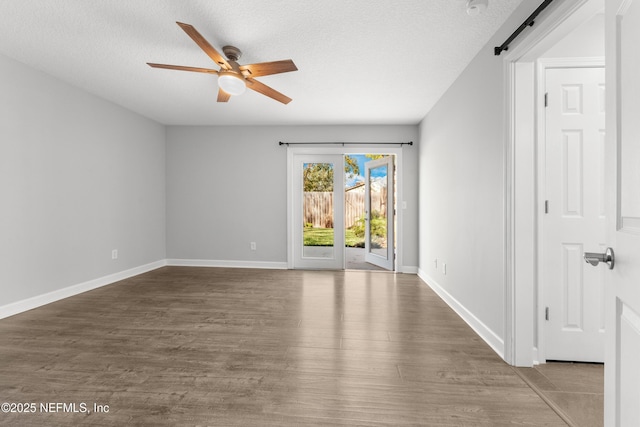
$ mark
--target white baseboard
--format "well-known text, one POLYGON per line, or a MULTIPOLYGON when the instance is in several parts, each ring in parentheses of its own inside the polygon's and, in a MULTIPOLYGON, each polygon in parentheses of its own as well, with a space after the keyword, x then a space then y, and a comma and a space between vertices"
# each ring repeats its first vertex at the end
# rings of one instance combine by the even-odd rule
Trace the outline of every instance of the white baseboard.
POLYGON ((417 266, 401 266, 399 267, 399 271, 400 273, 411 274, 418 274, 419 269, 418 268, 417 266))
POLYGON ((287 262, 245 261, 216 260, 184 259, 168 259, 166 261, 168 266, 178 266, 201 267, 216 267, 239 268, 264 269, 287 269, 287 262))
POLYGON ((418 276, 446 303, 497 353, 504 361, 504 341, 450 294, 434 280, 421 269, 418 269, 418 276))
POLYGON ((0 307, 0 319, 15 315, 47 304, 76 295, 129 278, 141 274, 160 268, 166 265, 166 260, 162 260, 144 265, 78 284, 67 287, 47 293, 5 305, 0 307))

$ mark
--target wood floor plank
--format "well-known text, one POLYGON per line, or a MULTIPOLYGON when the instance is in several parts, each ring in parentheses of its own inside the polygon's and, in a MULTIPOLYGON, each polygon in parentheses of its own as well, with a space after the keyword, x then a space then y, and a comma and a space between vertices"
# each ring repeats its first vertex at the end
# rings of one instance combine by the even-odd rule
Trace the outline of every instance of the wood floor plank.
POLYGON ((403 426, 505 426, 509 425, 554 426, 567 425, 451 310, 414 275, 351 271, 347 272, 255 270, 216 268, 165 267, 0 321, 0 399, 4 402, 68 405, 65 410, 28 413, 0 413, 0 425, 78 425, 119 426, 124 425, 323 426, 328 425, 403 426), (108 412, 93 412, 93 404, 109 406, 108 412), (69 412, 85 403, 90 410, 69 412))

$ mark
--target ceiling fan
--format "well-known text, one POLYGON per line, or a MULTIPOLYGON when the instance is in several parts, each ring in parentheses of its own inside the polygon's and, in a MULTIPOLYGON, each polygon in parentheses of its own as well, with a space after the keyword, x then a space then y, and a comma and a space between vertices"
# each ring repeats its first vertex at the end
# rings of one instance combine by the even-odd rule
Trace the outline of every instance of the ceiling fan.
POLYGON ((195 67, 152 63, 147 63, 150 67, 205 73, 218 75, 218 83, 219 87, 217 99, 218 102, 227 102, 232 95, 240 95, 248 88, 271 98, 284 104, 288 104, 292 99, 255 79, 257 77, 294 71, 298 70, 292 59, 245 65, 239 65, 237 61, 241 56, 241 51, 233 46, 224 46, 222 50, 226 58, 221 55, 194 27, 188 24, 176 22, 193 40, 221 69, 218 71, 211 69, 195 67))

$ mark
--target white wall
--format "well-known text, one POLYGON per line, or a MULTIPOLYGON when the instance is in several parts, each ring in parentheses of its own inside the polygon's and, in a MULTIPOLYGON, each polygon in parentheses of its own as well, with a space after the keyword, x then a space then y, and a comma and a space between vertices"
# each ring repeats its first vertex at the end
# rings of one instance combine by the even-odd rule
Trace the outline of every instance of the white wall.
POLYGON ((505 138, 505 81, 503 60, 493 55, 493 47, 500 45, 538 6, 537 2, 523 2, 475 58, 420 124, 419 193, 420 204, 419 275, 439 292, 500 354, 504 354, 505 320, 505 214, 504 158, 505 138), (446 275, 442 269, 442 263, 446 263, 446 275), (434 259, 438 259, 438 270, 435 266, 434 259))
POLYGON ((56 293, 63 289, 160 260, 165 259, 165 130, 163 126, 0 55, 0 307, 49 293, 56 293), (111 260, 111 249, 119 249, 119 259, 111 260))
MULTIPOLYGON (((360 141, 365 142, 418 141, 418 126, 312 126, 194 127, 172 126, 167 128, 167 251, 169 260, 204 260, 222 265, 226 262, 233 262, 239 265, 259 265, 263 263, 287 264, 287 149, 278 145, 279 141, 327 142, 332 141, 360 141), (251 241, 257 242, 257 251, 250 251, 251 241)), ((418 258, 417 219, 417 146, 403 148, 404 157, 403 176, 405 185, 404 198, 408 207, 404 212, 403 265, 417 267, 418 258)))
POLYGON ((543 58, 556 58, 579 57, 583 58, 598 57, 604 58, 605 50, 604 21, 604 14, 598 14, 577 28, 542 55, 543 58))

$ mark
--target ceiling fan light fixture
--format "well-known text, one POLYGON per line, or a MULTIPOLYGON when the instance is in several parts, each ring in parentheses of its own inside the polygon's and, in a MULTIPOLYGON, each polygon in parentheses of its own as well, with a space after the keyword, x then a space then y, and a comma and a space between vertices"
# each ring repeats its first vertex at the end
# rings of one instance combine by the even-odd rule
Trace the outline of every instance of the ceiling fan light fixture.
POLYGON ((224 71, 218 72, 218 85, 222 90, 230 95, 236 96, 244 93, 246 89, 246 84, 243 78, 234 72, 224 71))
POLYGON ((467 14, 471 16, 475 16, 478 15, 488 8, 488 0, 468 0, 467 3, 467 14))

